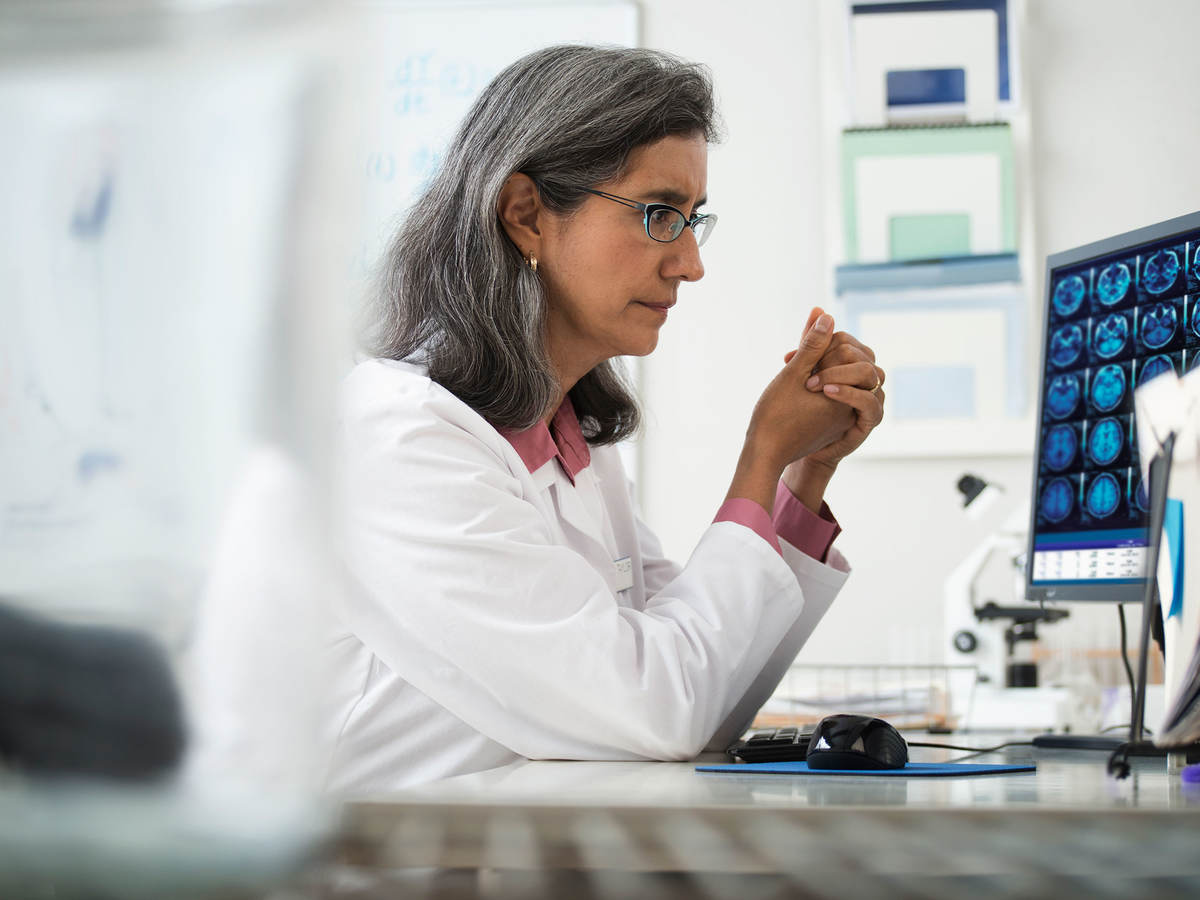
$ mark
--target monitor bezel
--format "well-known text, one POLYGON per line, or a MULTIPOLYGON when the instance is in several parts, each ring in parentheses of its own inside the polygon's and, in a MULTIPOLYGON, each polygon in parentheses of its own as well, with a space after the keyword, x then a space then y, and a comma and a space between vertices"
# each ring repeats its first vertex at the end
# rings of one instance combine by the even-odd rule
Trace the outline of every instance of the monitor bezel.
POLYGON ((1097 583, 1035 584, 1033 578, 1035 528, 1037 519, 1038 455, 1041 439, 1044 395, 1044 385, 1053 274, 1057 269, 1082 263, 1140 245, 1182 236, 1188 232, 1200 232, 1200 212, 1195 212, 1049 255, 1046 259, 1040 339, 1039 365, 1037 371, 1037 406, 1034 430, 1030 516, 1026 545, 1025 590, 1026 599, 1031 601, 1141 603, 1144 595, 1145 579, 1129 583, 1097 583))

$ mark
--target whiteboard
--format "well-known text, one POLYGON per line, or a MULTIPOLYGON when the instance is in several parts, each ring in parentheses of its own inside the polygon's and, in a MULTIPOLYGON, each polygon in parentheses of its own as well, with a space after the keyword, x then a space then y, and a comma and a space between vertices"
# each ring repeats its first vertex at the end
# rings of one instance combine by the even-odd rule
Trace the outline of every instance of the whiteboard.
POLYGON ((560 42, 633 46, 638 42, 638 8, 634 2, 606 2, 499 4, 460 3, 416 4, 384 3, 368 7, 365 24, 366 40, 356 118, 361 129, 356 151, 360 199, 359 232, 350 264, 352 275, 364 279, 373 275, 383 251, 404 214, 434 172, 450 137, 476 97, 502 68, 533 50, 560 42))

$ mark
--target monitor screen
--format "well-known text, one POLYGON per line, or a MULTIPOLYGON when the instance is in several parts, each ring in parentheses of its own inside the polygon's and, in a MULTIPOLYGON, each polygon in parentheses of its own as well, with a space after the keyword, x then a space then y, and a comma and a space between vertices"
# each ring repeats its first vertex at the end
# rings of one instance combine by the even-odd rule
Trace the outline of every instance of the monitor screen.
POLYGON ((1141 601, 1146 571, 1149 503, 1138 456, 1132 392, 1147 380, 1172 371, 1180 376, 1200 363, 1200 215, 1196 213, 1048 257, 1032 504, 1026 583, 1029 600, 1141 601))

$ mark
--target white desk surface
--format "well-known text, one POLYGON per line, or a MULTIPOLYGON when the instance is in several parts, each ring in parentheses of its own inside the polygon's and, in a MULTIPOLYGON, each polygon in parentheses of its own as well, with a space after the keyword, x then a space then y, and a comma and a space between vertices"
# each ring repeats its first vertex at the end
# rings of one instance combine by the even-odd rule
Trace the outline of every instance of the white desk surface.
MULTIPOLYGON (((637 874, 675 872, 690 878, 748 876, 779 880, 771 888, 813 896, 960 896, 986 886, 985 896, 1200 896, 1200 793, 1167 771, 1164 759, 1136 758, 1132 777, 1119 782, 1106 774, 1107 753, 1016 749, 971 760, 989 762, 1036 760, 1036 773, 948 778, 710 774, 695 772, 695 763, 527 761, 346 805, 340 862, 359 871, 403 871, 407 866, 540 872, 528 895, 552 895, 562 887, 544 876, 555 871, 637 874)), ((960 754, 913 748, 913 761, 940 761, 960 754)), ((649 881, 624 886, 653 895, 649 881)), ((722 883, 735 895, 737 882, 722 883)))
MULTIPOLYGON (((1200 790, 1185 789, 1178 775, 1168 776, 1164 759, 1137 759, 1130 778, 1120 781, 1105 775, 1107 752, 1038 751, 1035 760, 1030 748, 1014 748, 1007 752, 972 758, 969 762, 1036 762, 1037 772, 963 777, 905 777, 696 773, 697 763, 522 761, 492 770, 459 776, 372 800, 442 805, 605 807, 796 809, 801 808, 905 807, 910 809, 997 808, 1065 809, 1139 808, 1148 810, 1191 809, 1200 814, 1200 790)), ((940 761, 965 754, 913 747, 912 761, 940 761)), ((706 754, 698 762, 728 763, 722 754, 706 754)))

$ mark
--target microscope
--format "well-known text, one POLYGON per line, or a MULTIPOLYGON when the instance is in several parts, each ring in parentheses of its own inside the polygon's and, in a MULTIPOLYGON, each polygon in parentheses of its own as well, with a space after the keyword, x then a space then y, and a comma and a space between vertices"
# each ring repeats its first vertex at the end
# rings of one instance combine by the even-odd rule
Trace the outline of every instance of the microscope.
MULTIPOLYGON (((1039 624, 1051 624, 1069 617, 1069 610, 1023 603, 1029 508, 1022 504, 954 568, 944 585, 944 622, 946 662, 952 666, 972 666, 975 670, 974 684, 969 692, 956 691, 952 699, 952 715, 959 730, 1057 729, 1066 721, 1068 689, 1040 686, 1034 652, 1039 624), (981 583, 999 567, 1011 580, 1011 603, 982 598, 981 583)), ((969 517, 978 518, 996 501, 1001 489, 969 473, 957 482, 969 517)))

